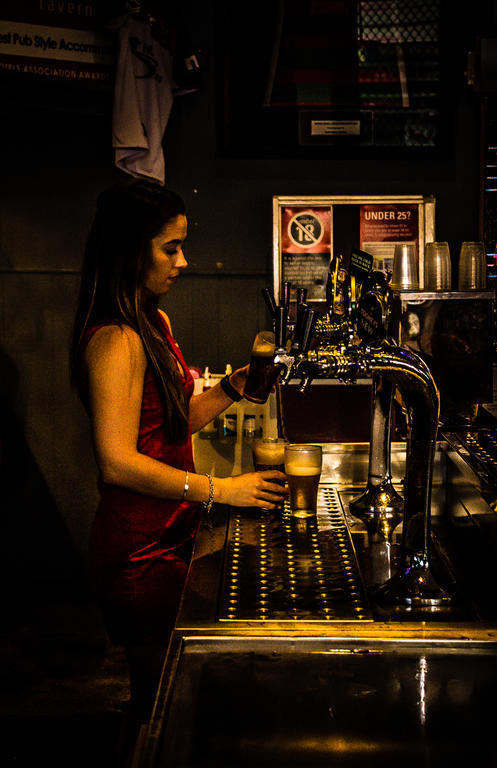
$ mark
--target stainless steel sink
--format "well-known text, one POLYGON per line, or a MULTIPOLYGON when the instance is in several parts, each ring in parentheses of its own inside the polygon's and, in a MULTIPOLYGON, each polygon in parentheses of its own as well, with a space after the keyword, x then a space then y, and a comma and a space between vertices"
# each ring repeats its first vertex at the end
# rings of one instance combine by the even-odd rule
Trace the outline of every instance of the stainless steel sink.
POLYGON ((361 642, 345 644, 328 639, 219 639, 199 638, 185 641, 175 674, 174 690, 168 708, 166 726, 156 747, 154 765, 187 768, 214 766, 218 768, 271 767, 280 766, 306 768, 317 766, 404 768, 466 765, 497 766, 497 744, 493 730, 496 720, 497 646, 422 644, 410 642, 361 642))

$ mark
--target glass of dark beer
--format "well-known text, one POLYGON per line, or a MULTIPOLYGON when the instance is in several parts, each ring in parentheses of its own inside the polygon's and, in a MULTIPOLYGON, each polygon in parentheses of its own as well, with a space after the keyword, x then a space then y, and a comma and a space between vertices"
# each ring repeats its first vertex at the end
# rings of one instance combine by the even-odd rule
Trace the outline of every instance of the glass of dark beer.
POLYGON ((244 397, 248 400, 255 403, 262 404, 266 402, 276 382, 279 372, 278 368, 274 366, 275 338, 273 333, 268 331, 260 331, 256 337, 252 349, 249 371, 245 386, 244 397))
MULTIPOLYGON (((252 447, 253 462, 255 471, 276 470, 285 473, 285 447, 287 444, 284 439, 275 437, 267 437, 254 440, 252 447)), ((285 485, 284 480, 274 480, 275 483, 285 485)))
POLYGON ((322 447, 318 445, 298 444, 290 444, 285 447, 285 468, 289 489, 291 514, 296 517, 304 518, 314 516, 317 510, 317 497, 322 465, 322 447))

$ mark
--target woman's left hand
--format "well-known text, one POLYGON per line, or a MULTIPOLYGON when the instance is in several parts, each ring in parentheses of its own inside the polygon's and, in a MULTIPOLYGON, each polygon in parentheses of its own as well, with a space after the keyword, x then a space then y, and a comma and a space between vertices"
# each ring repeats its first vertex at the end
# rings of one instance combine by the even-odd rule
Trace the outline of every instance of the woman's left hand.
POLYGON ((232 385, 237 391, 241 395, 243 396, 245 388, 246 381, 248 376, 249 369, 249 365, 244 366, 244 367, 237 369, 231 374, 229 378, 232 385))

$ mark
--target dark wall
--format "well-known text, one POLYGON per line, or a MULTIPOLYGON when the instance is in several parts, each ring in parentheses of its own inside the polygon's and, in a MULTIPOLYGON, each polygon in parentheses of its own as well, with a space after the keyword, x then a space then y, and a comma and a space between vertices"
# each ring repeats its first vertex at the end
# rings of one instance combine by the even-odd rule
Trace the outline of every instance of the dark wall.
MULTIPOLYGON (((2 497, 8 555, 3 564, 13 580, 83 580, 89 530, 96 501, 96 476, 86 415, 68 386, 67 349, 84 241, 98 192, 116 178, 110 141, 110 94, 75 92, 21 83, 2 83, 2 152, 0 194, 0 350, 2 497)), ((221 372, 226 363, 245 364, 255 332, 268 324, 260 288, 271 283, 272 195, 396 194, 400 193, 433 194, 437 201, 437 238, 448 240, 454 253, 462 240, 478 239, 479 163, 479 114, 477 98, 464 84, 465 51, 473 45, 479 13, 454 3, 454 39, 446 61, 451 73, 448 96, 449 132, 444 150, 438 157, 342 156, 324 151, 307 157, 239 157, 222 152, 219 143, 219 20, 211 2, 195 3, 195 13, 188 15, 189 2, 184 4, 192 36, 209 56, 201 91, 177 98, 164 140, 167 184, 185 196, 189 217, 187 256, 191 267, 164 302, 189 363, 221 372)))

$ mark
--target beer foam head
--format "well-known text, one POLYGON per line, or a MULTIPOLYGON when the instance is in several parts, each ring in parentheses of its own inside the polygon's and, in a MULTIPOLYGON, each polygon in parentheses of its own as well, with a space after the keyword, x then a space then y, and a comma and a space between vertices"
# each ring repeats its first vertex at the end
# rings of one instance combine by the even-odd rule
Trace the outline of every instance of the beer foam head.
POLYGON ((320 475, 321 471, 321 466, 305 466, 301 465, 298 461, 292 461, 287 459, 285 462, 285 473, 289 475, 298 476, 311 476, 320 475))
POLYGON ((285 448, 285 442, 272 442, 256 441, 253 446, 254 455, 258 464, 279 465, 284 464, 285 448))
POLYGON ((275 346, 274 333, 267 331, 258 333, 254 341, 252 349, 252 354, 255 354, 259 356, 270 357, 274 355, 275 346))
POLYGON ((320 474, 322 463, 322 451, 320 446, 304 445, 292 445, 287 447, 285 454, 285 470, 287 474, 306 476, 320 474))

